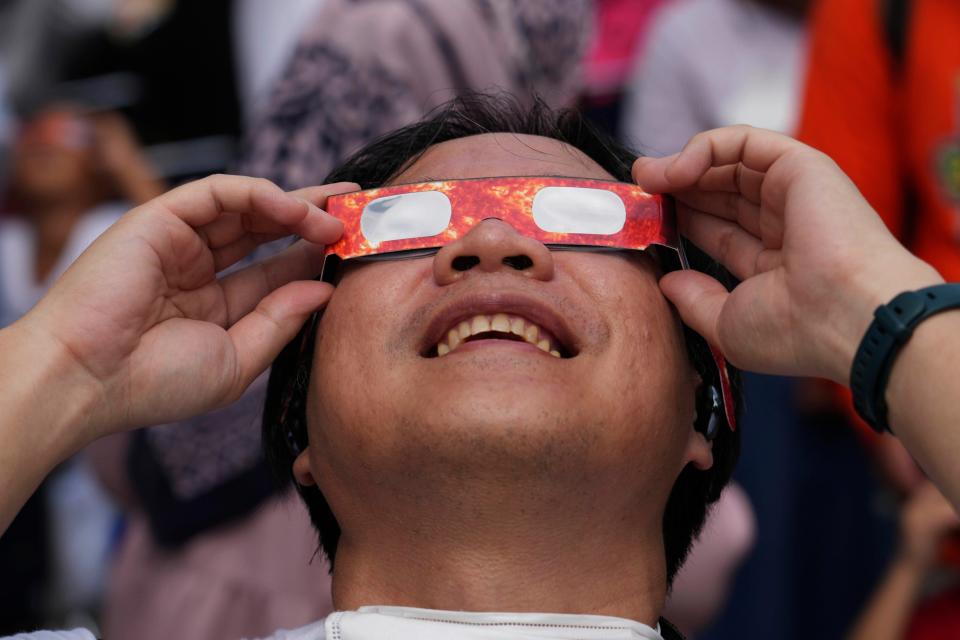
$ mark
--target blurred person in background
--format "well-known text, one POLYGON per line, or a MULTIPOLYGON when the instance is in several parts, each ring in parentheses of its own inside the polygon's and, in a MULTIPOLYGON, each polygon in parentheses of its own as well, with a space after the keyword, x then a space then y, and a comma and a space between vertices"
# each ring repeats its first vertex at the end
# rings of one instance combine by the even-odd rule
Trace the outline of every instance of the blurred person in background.
POLYGON ((129 208, 159 195, 164 188, 141 153, 135 137, 123 119, 113 113, 91 113, 74 106, 51 106, 28 118, 17 129, 13 146, 7 200, 8 215, 0 229, 0 327, 9 324, 29 310, 83 249, 129 208))
MULTIPOLYGON (((960 280, 960 47, 960 4, 925 0, 818 0, 812 15, 810 52, 799 138, 830 155, 851 178, 900 241, 952 281, 960 280)), ((906 502, 909 511, 915 492, 929 491, 925 476, 898 440, 867 428, 854 413, 847 392, 840 392, 836 408, 857 426, 894 499, 906 502)), ((945 571, 960 566, 960 545, 955 539, 931 560, 945 571)), ((951 599, 955 608, 960 600, 960 591, 946 591, 939 599, 951 599)), ((909 635, 889 637, 930 637, 911 624, 909 635)), ((944 628, 952 638, 960 627, 956 620, 944 628)), ((901 572, 894 572, 881 589, 887 589, 901 572)), ((926 593, 930 580, 917 593, 926 593)))
POLYGON ((941 549, 951 536, 955 538, 960 531, 960 518, 947 500, 933 484, 925 479, 912 493, 900 511, 900 541, 886 574, 849 635, 849 640, 952 640, 960 634, 960 609, 956 606, 960 595, 957 567, 945 568, 937 562, 941 549))
MULTIPOLYGON (((0 222, 0 327, 12 323, 28 311, 87 246, 128 209, 161 194, 163 187, 154 177, 125 121, 114 113, 89 114, 76 107, 52 106, 25 120, 14 135, 7 199, 9 215, 0 222)), ((15 526, 13 536, 0 539, 0 562, 3 566, 3 592, 12 591, 10 599, 4 598, 0 628, 30 619, 69 623, 86 622, 94 617, 103 594, 105 568, 118 517, 114 507, 96 483, 85 458, 81 454, 63 464, 15 526)))
POLYGON ((653 155, 666 155, 677 151, 697 132, 732 124, 748 124, 787 133, 794 131, 799 104, 805 46, 804 17, 808 0, 676 0, 664 6, 654 19, 646 45, 638 54, 632 75, 628 82, 621 120, 621 133, 631 144, 653 155))
POLYGON ((535 2, 490 2, 486 0, 386 0, 358 3, 347 0, 324 0, 271 94, 265 109, 249 132, 240 173, 267 178, 288 189, 317 184, 340 160, 372 139, 419 119, 424 113, 467 90, 497 90, 509 92, 529 104, 534 93, 553 106, 570 105, 580 88, 579 67, 591 33, 592 7, 591 0, 539 0, 535 2))

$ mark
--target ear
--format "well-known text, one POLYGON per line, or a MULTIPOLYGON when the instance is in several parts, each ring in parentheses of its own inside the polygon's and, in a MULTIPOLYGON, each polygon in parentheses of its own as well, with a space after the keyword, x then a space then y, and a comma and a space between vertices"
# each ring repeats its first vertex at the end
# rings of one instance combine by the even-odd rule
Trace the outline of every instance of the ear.
POLYGON ((293 474, 297 483, 302 486, 312 486, 317 484, 312 471, 309 455, 310 448, 308 445, 297 457, 293 464, 293 474))
POLYGON ((713 465, 713 458, 712 445, 701 432, 697 432, 692 424, 689 428, 689 432, 685 455, 685 463, 691 463, 699 470, 704 471, 710 469, 713 465))

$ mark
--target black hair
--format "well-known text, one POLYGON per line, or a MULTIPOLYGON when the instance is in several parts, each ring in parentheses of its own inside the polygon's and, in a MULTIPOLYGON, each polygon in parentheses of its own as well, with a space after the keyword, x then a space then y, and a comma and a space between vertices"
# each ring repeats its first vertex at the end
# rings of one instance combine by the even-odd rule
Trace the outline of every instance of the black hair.
MULTIPOLYGON (((560 140, 582 151, 620 181, 631 181, 631 167, 637 155, 591 125, 575 110, 554 111, 539 99, 529 108, 506 95, 472 94, 461 96, 438 108, 421 121, 391 133, 364 147, 331 173, 324 182, 352 181, 365 189, 383 186, 434 144, 484 133, 499 132, 535 135, 560 140)), ((333 566, 341 529, 318 486, 302 486, 293 481, 292 466, 297 451, 306 446, 306 397, 312 363, 315 323, 308 323, 275 360, 270 376, 263 423, 263 442, 267 458, 283 483, 294 484, 307 506, 319 536, 320 545, 333 566)), ((690 464, 681 472, 671 492, 664 512, 663 531, 668 585, 672 580, 702 527, 709 507, 718 499, 731 474, 740 452, 740 433, 731 431, 722 417, 720 429, 712 442, 713 466, 703 472, 690 464)), ((704 339, 684 326, 685 339, 690 359, 705 385, 721 388, 710 350, 704 339)), ((686 242, 687 253, 692 267, 710 274, 731 286, 729 274, 696 247, 686 242)), ((709 415, 708 394, 697 394, 697 416, 709 415)), ((729 367, 736 403, 739 408, 739 372, 729 367)))

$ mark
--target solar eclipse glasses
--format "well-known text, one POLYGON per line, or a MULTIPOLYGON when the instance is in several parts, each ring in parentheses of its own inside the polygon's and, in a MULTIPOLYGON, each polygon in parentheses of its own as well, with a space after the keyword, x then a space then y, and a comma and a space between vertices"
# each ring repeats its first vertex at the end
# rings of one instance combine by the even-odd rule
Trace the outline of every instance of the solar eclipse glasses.
MULTIPOLYGON (((326 211, 343 222, 344 232, 340 240, 325 249, 323 279, 330 280, 341 260, 392 260, 429 255, 466 235, 484 219, 498 219, 510 225, 520 234, 538 241, 553 250, 576 250, 599 251, 644 250, 653 245, 675 251, 681 268, 690 268, 678 233, 671 199, 647 193, 635 184, 601 180, 539 176, 535 177, 505 177, 449 180, 390 186, 332 196, 327 199, 326 211)), ((736 425, 732 394, 725 361, 717 349, 711 349, 718 369, 722 404, 727 423, 734 430, 736 425)))

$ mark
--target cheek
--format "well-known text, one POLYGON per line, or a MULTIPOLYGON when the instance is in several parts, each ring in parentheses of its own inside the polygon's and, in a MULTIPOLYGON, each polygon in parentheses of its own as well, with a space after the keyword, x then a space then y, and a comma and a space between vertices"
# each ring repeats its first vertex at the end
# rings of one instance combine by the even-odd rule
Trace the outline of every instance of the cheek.
POLYGON ((652 441, 665 449, 683 449, 687 430, 684 425, 692 424, 692 402, 695 376, 688 359, 680 322, 659 289, 652 265, 644 261, 605 255, 587 254, 581 255, 576 273, 579 284, 596 302, 609 324, 609 341, 597 355, 592 388, 603 397, 598 404, 608 415, 608 425, 622 425, 627 430, 621 441, 632 441, 635 446, 627 455, 636 455, 638 448, 649 451, 652 441))
POLYGON ((400 348, 397 342, 403 328, 398 321, 425 270, 420 261, 376 263, 355 267, 346 273, 337 287, 325 313, 318 337, 318 351, 327 350, 341 358, 348 359, 351 366, 365 367, 385 357, 395 357, 400 348))
MULTIPOLYGON (((685 416, 689 411, 691 382, 694 378, 680 327, 666 302, 661 299, 654 299, 648 304, 633 304, 635 313, 623 316, 635 319, 629 322, 624 321, 615 333, 618 339, 613 349, 621 355, 622 361, 620 365, 626 374, 623 381, 627 400, 624 404, 646 417, 645 423, 670 427, 685 420, 685 416)), ((631 304, 626 302, 620 307, 625 310, 630 309, 631 304)))
MULTIPOLYGON (((693 421, 687 420, 692 397, 690 372, 683 343, 669 314, 639 313, 633 316, 637 322, 625 323, 614 332, 616 339, 612 345, 612 358, 616 358, 616 365, 602 368, 610 378, 603 385, 617 390, 618 398, 609 398, 611 408, 619 415, 611 422, 628 425, 635 430, 640 424, 645 432, 636 434, 643 446, 654 441, 665 450, 683 446, 685 430, 683 426, 693 421)), ((650 312, 649 307, 639 311, 650 312)))
POLYGON ((345 276, 336 290, 320 322, 311 377, 308 410, 311 432, 330 444, 346 442, 350 439, 331 437, 336 430, 350 429, 350 425, 367 425, 387 422, 386 417, 377 414, 389 412, 388 390, 393 384, 392 379, 396 361, 405 346, 397 339, 398 329, 395 310, 400 309, 408 287, 402 268, 390 269, 399 263, 384 263, 364 266, 345 276))

